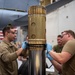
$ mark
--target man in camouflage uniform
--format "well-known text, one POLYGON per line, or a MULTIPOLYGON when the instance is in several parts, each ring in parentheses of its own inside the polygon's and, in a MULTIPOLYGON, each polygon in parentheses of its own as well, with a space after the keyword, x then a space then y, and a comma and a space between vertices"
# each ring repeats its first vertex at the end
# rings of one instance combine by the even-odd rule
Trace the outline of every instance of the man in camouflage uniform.
POLYGON ((17 50, 16 46, 11 42, 14 41, 16 37, 16 33, 15 28, 11 26, 6 26, 8 27, 3 28, 3 34, 4 38, 1 43, 0 46, 0 75, 18 75, 18 70, 17 59, 16 61, 17 58, 26 47, 26 46, 25 42, 22 43, 22 47, 18 49, 17 50))

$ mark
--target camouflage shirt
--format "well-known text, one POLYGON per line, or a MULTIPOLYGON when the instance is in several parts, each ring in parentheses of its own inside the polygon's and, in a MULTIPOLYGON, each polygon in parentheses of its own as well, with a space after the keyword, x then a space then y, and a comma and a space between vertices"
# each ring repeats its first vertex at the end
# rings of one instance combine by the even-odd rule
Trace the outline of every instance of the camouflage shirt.
POLYGON ((17 75, 18 73, 17 74, 18 70, 18 67, 17 60, 16 60, 18 56, 17 55, 15 51, 18 49, 11 43, 5 42, 7 41, 2 41, 0 44, 0 75, 17 75))

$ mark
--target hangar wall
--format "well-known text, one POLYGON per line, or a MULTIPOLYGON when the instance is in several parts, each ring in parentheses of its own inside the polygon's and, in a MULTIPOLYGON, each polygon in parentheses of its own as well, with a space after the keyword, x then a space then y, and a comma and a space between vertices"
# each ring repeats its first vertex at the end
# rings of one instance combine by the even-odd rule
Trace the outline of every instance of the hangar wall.
POLYGON ((70 29, 74 31, 75 31, 75 9, 74 11, 75 4, 75 0, 61 7, 50 13, 46 15, 46 34, 47 42, 49 42, 53 45, 55 45, 57 42, 56 38, 57 40, 57 36, 59 33, 60 35, 62 31, 70 29))

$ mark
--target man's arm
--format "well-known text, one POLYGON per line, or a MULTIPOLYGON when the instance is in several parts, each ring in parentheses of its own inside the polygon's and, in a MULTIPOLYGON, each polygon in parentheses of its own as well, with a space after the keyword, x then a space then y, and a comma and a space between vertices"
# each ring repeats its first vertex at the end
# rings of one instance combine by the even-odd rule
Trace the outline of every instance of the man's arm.
POLYGON ((28 43, 24 41, 22 44, 22 47, 17 50, 16 53, 18 57, 22 52, 24 50, 28 47, 27 46, 28 43))
POLYGON ((51 62, 58 71, 61 72, 61 69, 62 65, 53 59, 49 53, 48 52, 49 49, 51 51, 52 50, 52 46, 50 44, 46 44, 46 48, 47 52, 46 51, 46 56, 51 62))
POLYGON ((46 53, 46 56, 51 62, 58 71, 61 72, 61 69, 62 65, 53 59, 50 55, 46 53))
POLYGON ((52 57, 53 59, 62 64, 68 61, 72 56, 70 53, 66 52, 57 53, 52 50, 52 51, 49 52, 49 53, 52 57))
POLYGON ((18 57, 21 53, 23 49, 24 48, 21 48, 16 51, 16 53, 18 57))
POLYGON ((56 61, 54 60, 51 61, 51 62, 56 69, 60 72, 61 72, 62 65, 56 61))

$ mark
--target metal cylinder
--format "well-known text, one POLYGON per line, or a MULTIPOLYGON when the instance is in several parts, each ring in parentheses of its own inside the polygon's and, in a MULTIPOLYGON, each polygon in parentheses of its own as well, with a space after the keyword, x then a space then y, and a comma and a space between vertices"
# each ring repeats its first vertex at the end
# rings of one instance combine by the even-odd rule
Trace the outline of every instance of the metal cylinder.
POLYGON ((46 37, 46 11, 44 7, 42 6, 31 6, 28 11, 29 24, 28 27, 28 36, 29 50, 29 75, 45 75, 46 74, 45 71, 45 51, 46 37))

